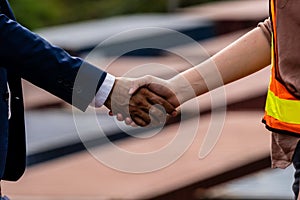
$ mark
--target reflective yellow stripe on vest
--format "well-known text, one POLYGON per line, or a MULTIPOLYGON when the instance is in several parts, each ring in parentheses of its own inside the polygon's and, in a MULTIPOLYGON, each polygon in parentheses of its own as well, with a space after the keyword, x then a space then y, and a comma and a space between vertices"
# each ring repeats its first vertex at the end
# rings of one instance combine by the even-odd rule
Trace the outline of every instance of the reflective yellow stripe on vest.
POLYGON ((270 90, 268 92, 266 106, 265 110, 266 110, 267 115, 268 115, 274 118, 283 122, 294 124, 300 124, 300 113, 297 111, 300 111, 300 101, 298 100, 290 100, 282 99, 278 97, 270 90))

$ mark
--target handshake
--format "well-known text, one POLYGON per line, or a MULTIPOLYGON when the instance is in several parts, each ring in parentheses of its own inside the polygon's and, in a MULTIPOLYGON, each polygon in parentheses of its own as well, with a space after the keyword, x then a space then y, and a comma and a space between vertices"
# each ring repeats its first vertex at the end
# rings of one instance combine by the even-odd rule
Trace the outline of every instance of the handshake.
MULTIPOLYGON (((109 113, 111 116, 116 115, 119 121, 125 121, 126 125, 137 126, 156 126, 165 122, 166 118, 171 116, 173 117, 177 115, 176 108, 185 100, 179 96, 180 88, 176 88, 175 79, 164 80, 153 76, 148 75, 141 78, 117 78, 111 91, 107 99, 104 104, 110 111, 109 113)), ((182 87, 184 84, 180 84, 182 87)))

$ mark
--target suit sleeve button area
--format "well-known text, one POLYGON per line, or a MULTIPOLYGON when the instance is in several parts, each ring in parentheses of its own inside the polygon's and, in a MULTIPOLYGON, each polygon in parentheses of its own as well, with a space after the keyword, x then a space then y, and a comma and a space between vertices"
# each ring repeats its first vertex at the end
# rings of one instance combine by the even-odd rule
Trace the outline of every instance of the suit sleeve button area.
POLYGON ((63 84, 64 87, 68 87, 72 84, 68 81, 64 81, 63 84))
POLYGON ((64 82, 62 78, 60 77, 58 78, 57 79, 57 83, 62 84, 64 82))

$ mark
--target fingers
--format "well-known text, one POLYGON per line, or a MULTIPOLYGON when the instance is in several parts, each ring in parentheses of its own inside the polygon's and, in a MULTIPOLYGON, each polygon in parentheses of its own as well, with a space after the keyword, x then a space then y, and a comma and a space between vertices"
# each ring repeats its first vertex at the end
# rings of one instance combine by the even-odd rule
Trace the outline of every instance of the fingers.
POLYGON ((160 105, 165 109, 168 114, 171 114, 176 111, 175 107, 165 99, 162 97, 149 90, 145 88, 141 88, 139 92, 140 93, 147 98, 147 101, 152 105, 160 105))
POLYGON ((147 88, 151 91, 158 95, 158 96, 162 97, 168 101, 168 103, 172 104, 175 108, 179 106, 180 104, 177 98, 175 93, 168 87, 166 85, 155 83, 150 83, 152 84, 148 84, 147 88))
POLYGON ((138 126, 145 127, 150 123, 143 121, 145 120, 137 116, 135 117, 133 117, 133 119, 134 123, 138 125, 138 126))
POLYGON ((120 121, 124 121, 123 115, 119 113, 117 115, 117 120, 120 121))
POLYGON ((146 99, 146 98, 139 93, 138 93, 131 98, 129 107, 129 111, 131 119, 138 125, 140 126, 144 126, 148 125, 151 121, 151 119, 149 115, 149 111, 151 107, 151 105, 146 99))
POLYGON ((156 105, 161 105, 166 111, 168 114, 173 115, 175 115, 173 114, 177 112, 176 111, 173 105, 168 102, 168 101, 163 98, 159 96, 154 93, 151 92, 151 95, 149 90, 147 94, 147 95, 149 102, 153 105, 158 104, 156 105))
MULTIPOLYGON (((142 127, 149 126, 157 126, 165 123, 166 119, 166 114, 162 108, 156 105, 154 105, 149 109, 148 113, 145 111, 139 112, 137 115, 137 112, 131 112, 134 114, 131 114, 131 118, 135 124, 136 124, 142 127)), ((127 123, 129 123, 128 121, 127 123)))
POLYGON ((133 127, 137 127, 137 124, 134 122, 133 122, 131 118, 127 117, 125 120, 125 124, 133 127))
MULTIPOLYGON (((124 121, 126 125, 133 127, 138 127, 138 126, 130 117, 126 117, 125 120, 123 116, 121 113, 117 113, 119 114, 116 114, 116 119, 121 122, 124 121)), ((113 111, 109 111, 109 113, 107 113, 111 116, 113 116, 115 115, 111 112, 113 111)))
POLYGON ((141 88, 131 97, 129 105, 129 109, 130 115, 132 119, 136 124, 141 126, 145 126, 151 123, 151 125, 157 125, 165 122, 166 114, 166 112, 170 114, 174 114, 174 112, 176 112, 175 108, 167 101, 161 97, 150 91, 146 88, 141 88))

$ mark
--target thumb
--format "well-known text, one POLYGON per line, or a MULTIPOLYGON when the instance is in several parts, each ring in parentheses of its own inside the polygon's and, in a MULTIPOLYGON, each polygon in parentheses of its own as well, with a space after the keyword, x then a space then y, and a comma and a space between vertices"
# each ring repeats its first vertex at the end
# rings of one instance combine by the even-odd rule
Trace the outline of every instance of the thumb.
POLYGON ((132 81, 132 84, 129 90, 129 95, 131 95, 135 93, 139 88, 148 84, 151 83, 152 77, 153 76, 148 75, 141 78, 138 78, 132 81))

